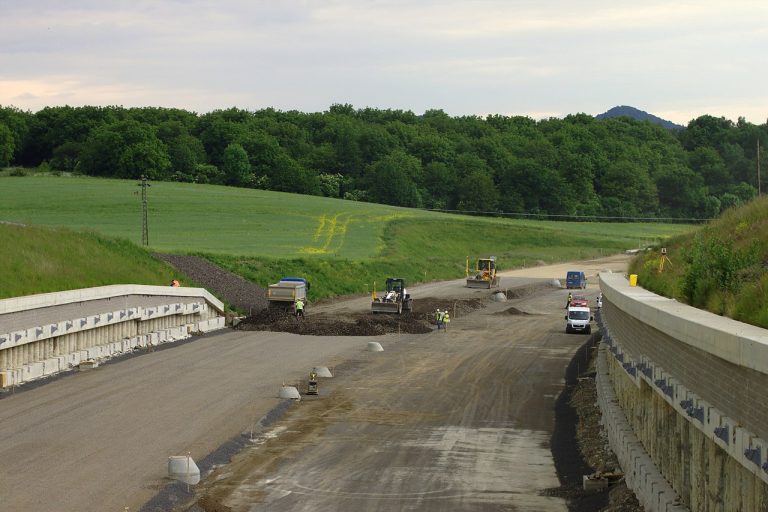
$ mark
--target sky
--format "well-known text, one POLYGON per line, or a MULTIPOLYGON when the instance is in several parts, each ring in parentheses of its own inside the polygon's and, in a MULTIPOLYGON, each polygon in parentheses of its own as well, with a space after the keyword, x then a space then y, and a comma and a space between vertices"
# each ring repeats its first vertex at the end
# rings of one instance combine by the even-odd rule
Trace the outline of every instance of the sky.
POLYGON ((34 112, 48 106, 114 105, 172 107, 203 113, 231 107, 321 112, 340 102, 357 107, 410 110, 418 114, 438 108, 453 116, 500 114, 546 118, 578 113, 599 114, 616 105, 630 105, 682 125, 703 114, 762 124, 768 119, 768 4, 765 0, 677 1, 639 0, 334 0, 219 0, 0 0, 0 104, 34 112))

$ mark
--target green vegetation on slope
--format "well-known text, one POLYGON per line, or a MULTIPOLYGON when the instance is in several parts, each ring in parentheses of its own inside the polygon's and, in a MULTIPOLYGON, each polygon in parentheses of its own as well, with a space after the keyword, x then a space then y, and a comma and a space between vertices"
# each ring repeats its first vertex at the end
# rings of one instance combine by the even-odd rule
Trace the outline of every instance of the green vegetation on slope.
POLYGON ((617 227, 603 225, 607 232, 602 234, 598 226, 588 223, 526 222, 458 217, 444 219, 408 218, 391 222, 385 231, 382 251, 378 256, 362 260, 315 258, 276 259, 241 256, 204 254, 207 258, 228 269, 262 285, 274 282, 284 276, 299 276, 308 278, 312 284, 310 297, 314 300, 336 295, 368 292, 372 290, 374 281, 380 290, 386 278, 392 276, 405 277, 409 283, 460 278, 465 275, 465 262, 468 255, 472 269, 476 257, 498 256, 499 270, 576 259, 586 259, 619 252, 628 247, 635 247, 640 239, 651 237, 655 241, 671 232, 682 232, 684 225, 624 224, 625 232, 617 227))
MULTIPOLYGON (((161 252, 209 253, 276 258, 339 258, 354 260, 371 258, 391 248, 383 244, 385 230, 392 221, 408 219, 437 224, 437 228, 430 228, 411 237, 417 246, 427 237, 437 233, 444 244, 465 236, 474 241, 467 254, 486 251, 495 252, 496 240, 506 241, 506 228, 529 227, 531 241, 536 236, 546 238, 552 231, 585 237, 578 245, 589 247, 592 238, 612 238, 624 244, 605 248, 621 249, 643 245, 646 239, 652 240, 688 230, 686 225, 639 223, 573 223, 460 216, 359 202, 251 189, 182 183, 153 183, 149 193, 150 247, 161 252), (470 232, 487 225, 489 230, 482 235, 470 232), (476 246, 484 240, 494 240, 483 247, 476 246)), ((141 208, 136 181, 75 177, 0 177, 4 200, 0 204, 0 219, 24 223, 92 229, 107 235, 141 242, 141 208)), ((548 259, 532 254, 529 258, 548 259)), ((453 247, 444 249, 453 255, 453 247)), ((419 226, 418 221, 405 226, 419 226)), ((579 257, 576 252, 565 257, 579 257)))
MULTIPOLYGON (((378 253, 380 237, 387 222, 398 217, 417 215, 427 216, 440 214, 387 206, 319 197, 241 188, 183 183, 152 183, 148 192, 150 245, 155 250, 166 252, 204 252, 255 255, 268 257, 337 256, 353 259, 369 257, 378 253)), ((135 193, 139 190, 135 181, 76 177, 37 176, 0 178, 4 201, 0 202, 0 219, 24 223, 92 229, 111 236, 141 242, 141 201, 135 193)))
POLYGON ((768 328, 768 199, 758 199, 741 208, 728 210, 722 217, 708 225, 691 233, 674 237, 665 244, 671 264, 665 264, 663 272, 659 272, 661 255, 659 248, 639 256, 632 262, 631 272, 638 274, 639 283, 644 287, 655 292, 703 309, 748 323, 768 328))
POLYGON ((78 233, 63 229, 54 229, 41 227, 0 224, 0 238, 3 242, 3 249, 0 254, 0 298, 3 298, 105 285, 133 283, 138 284, 167 285, 174 276, 174 271, 168 266, 154 259, 150 254, 128 241, 110 238, 94 233, 78 233))
MULTIPOLYGON (((605 255, 640 246, 689 230, 690 226, 677 224, 560 222, 462 216, 319 197, 229 187, 180 183, 155 183, 150 190, 150 242, 153 251, 201 255, 264 286, 286 275, 306 276, 313 281, 312 300, 336 295, 367 292, 375 281, 380 287, 387 276, 405 276, 410 283, 463 277, 466 257, 497 255, 502 269, 605 255)), ((142 211, 135 181, 77 177, 35 177, 0 177, 5 200, 0 205, 0 218, 18 222, 94 230, 109 237, 127 237, 139 241, 142 211)), ((27 286, 17 293, 30 293, 103 284, 64 276, 55 286, 42 279, 39 288, 27 286)), ((170 275, 151 281, 134 272, 119 274, 116 267, 114 282, 168 282, 170 275)), ((148 254, 127 242, 112 242, 126 245, 125 253, 142 262, 148 254)), ((87 260, 68 265, 88 277, 87 260)), ((40 254, 57 253, 53 244, 40 254)))

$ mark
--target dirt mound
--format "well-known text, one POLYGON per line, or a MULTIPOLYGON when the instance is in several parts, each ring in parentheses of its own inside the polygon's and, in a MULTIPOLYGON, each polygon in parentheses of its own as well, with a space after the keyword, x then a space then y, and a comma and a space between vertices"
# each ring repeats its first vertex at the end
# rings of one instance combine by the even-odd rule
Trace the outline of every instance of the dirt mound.
POLYGON ((258 314, 244 319, 236 328, 243 330, 268 331, 285 332, 303 335, 332 336, 374 336, 397 332, 417 334, 427 333, 433 330, 431 324, 424 316, 411 313, 405 313, 401 315, 375 315, 368 313, 356 313, 343 316, 321 313, 309 315, 302 319, 297 319, 291 313, 265 310, 258 314))
POLYGON ((484 307, 483 301, 478 299, 458 300, 434 299, 420 299, 414 302, 414 311, 400 315, 374 314, 367 312, 340 314, 319 313, 309 314, 303 319, 297 319, 290 312, 266 309, 244 319, 236 328, 243 330, 286 332, 303 335, 332 336, 377 336, 390 333, 424 334, 434 329, 434 311, 438 308, 449 311, 456 317, 484 307))
POLYGON ((496 313, 498 315, 506 315, 504 314, 513 315, 518 315, 525 316, 530 315, 530 313, 520 310, 514 307, 511 307, 503 311, 496 313))
POLYGON ((265 289, 237 275, 224 270, 213 263, 201 257, 164 254, 155 253, 156 257, 165 261, 198 284, 204 287, 233 307, 246 313, 260 311, 267 307, 266 294, 265 289))

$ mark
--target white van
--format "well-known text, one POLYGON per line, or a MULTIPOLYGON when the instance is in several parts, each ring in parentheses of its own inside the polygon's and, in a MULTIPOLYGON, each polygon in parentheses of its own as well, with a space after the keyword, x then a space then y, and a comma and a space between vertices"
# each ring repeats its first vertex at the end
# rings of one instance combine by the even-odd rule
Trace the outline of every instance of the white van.
POLYGON ((565 333, 570 333, 575 332, 587 334, 591 334, 591 322, 593 319, 589 307, 569 307, 567 310, 567 314, 564 318, 567 320, 565 333))

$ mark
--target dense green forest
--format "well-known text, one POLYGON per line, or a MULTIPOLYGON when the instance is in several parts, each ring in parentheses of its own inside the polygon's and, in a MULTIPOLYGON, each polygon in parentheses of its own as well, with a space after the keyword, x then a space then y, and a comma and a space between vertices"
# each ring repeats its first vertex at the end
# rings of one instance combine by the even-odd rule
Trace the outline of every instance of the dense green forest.
POLYGON ((561 215, 710 218, 727 208, 747 201, 757 194, 757 143, 768 145, 768 126, 705 116, 693 120, 682 130, 670 131, 646 121, 618 118, 597 120, 585 113, 537 121, 521 116, 452 117, 437 109, 418 115, 408 111, 353 108, 349 105, 334 105, 322 113, 283 112, 271 109, 249 111, 232 108, 203 114, 168 108, 76 107, 49 107, 34 113, 11 107, 0 107, 0 166, 43 167, 52 171, 135 179, 143 174, 152 179, 221 184, 344 198, 402 206, 471 211, 561 215))

